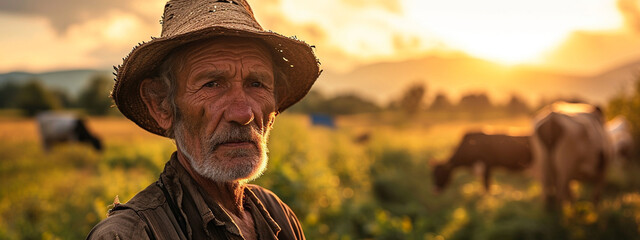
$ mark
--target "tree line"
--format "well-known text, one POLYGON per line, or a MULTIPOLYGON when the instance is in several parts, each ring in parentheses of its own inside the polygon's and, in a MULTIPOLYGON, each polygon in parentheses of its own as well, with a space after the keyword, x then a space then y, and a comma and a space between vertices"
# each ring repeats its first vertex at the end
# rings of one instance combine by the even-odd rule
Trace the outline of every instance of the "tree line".
POLYGON ((290 112, 336 115, 367 113, 372 113, 386 111, 396 111, 411 115, 426 111, 437 112, 491 112, 500 111, 515 115, 531 113, 532 109, 520 96, 514 94, 506 104, 501 105, 492 103, 489 97, 486 93, 470 93, 463 95, 457 103, 452 102, 448 96, 444 93, 438 93, 430 104, 425 103, 425 97, 427 93, 427 89, 425 85, 421 84, 415 84, 406 88, 400 97, 392 100, 385 106, 381 106, 373 101, 354 93, 340 94, 332 97, 328 97, 316 90, 312 90, 305 98, 295 105, 290 108, 290 112))
POLYGON ((109 94, 113 86, 113 82, 107 75, 95 75, 91 78, 87 87, 81 91, 79 95, 75 97, 71 97, 67 92, 56 89, 50 89, 44 86, 40 80, 36 78, 28 80, 24 83, 8 82, 0 87, 0 109, 16 109, 20 111, 22 115, 29 116, 33 116, 39 112, 48 110, 71 109, 78 109, 89 115, 105 115, 118 111, 113 111, 111 107, 113 105, 109 94))
MULTIPOLYGON (((426 103, 427 87, 423 84, 419 83, 408 86, 399 97, 393 99, 385 105, 354 93, 345 93, 332 96, 328 96, 317 90, 312 89, 306 97, 286 111, 307 114, 344 115, 366 113, 375 113, 387 111, 402 112, 409 116, 414 115, 420 112, 475 113, 499 112, 511 115, 531 114, 537 108, 528 105, 520 95, 513 94, 507 103, 499 104, 494 103, 487 94, 482 92, 468 93, 462 96, 459 101, 453 102, 445 92, 438 92, 430 103, 426 103)), ((35 78, 23 83, 9 82, 0 86, 0 109, 17 109, 26 116, 33 116, 39 111, 63 109, 76 109, 90 115, 98 115, 119 114, 109 96, 113 86, 113 82, 109 76, 102 74, 92 76, 88 85, 78 96, 72 97, 65 91, 45 87, 39 79, 35 78)), ((611 102, 619 107, 623 101, 634 102, 630 100, 615 99, 611 102)), ((621 112, 622 108, 613 107, 621 112)))
POLYGON ((610 100, 606 109, 606 113, 609 118, 613 118, 619 115, 624 116, 629 122, 631 126, 631 133, 634 139, 634 147, 636 156, 640 156, 640 76, 638 76, 634 86, 633 90, 630 94, 626 94, 622 93, 618 95, 610 100))

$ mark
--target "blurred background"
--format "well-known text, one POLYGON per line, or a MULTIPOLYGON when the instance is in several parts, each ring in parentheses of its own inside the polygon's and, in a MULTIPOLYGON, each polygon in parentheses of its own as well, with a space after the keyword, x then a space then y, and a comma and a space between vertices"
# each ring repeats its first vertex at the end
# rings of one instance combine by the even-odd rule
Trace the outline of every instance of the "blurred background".
MULTIPOLYGON (((528 172, 495 171, 488 191, 472 167, 454 170, 449 187, 436 194, 432 176, 433 165, 448 160, 465 133, 480 130, 517 135, 531 135, 532 117, 542 107, 557 100, 579 101, 601 106, 609 120, 621 114, 628 119, 637 150, 640 142, 640 0, 550 0, 528 1, 489 0, 481 1, 459 0, 442 1, 420 0, 255 0, 249 2, 263 28, 313 43, 324 71, 308 96, 278 117, 271 137, 269 170, 256 183, 272 190, 295 211, 310 239, 640 239, 640 158, 636 149, 630 157, 614 159, 606 170, 605 192, 599 205, 590 202, 591 185, 576 182, 571 185, 578 200, 558 213, 544 212, 540 183, 528 172)), ((0 239, 82 239, 102 219, 117 195, 123 203, 156 179, 175 147, 172 141, 147 133, 119 114, 108 95, 113 85, 112 65, 118 65, 135 44, 159 35, 164 0, 110 0, 80 1, 6 0, 0 3, 0 146, 0 239), (45 148, 34 115, 47 110, 63 111, 75 117, 101 144, 101 150, 84 143, 58 144, 45 148)))

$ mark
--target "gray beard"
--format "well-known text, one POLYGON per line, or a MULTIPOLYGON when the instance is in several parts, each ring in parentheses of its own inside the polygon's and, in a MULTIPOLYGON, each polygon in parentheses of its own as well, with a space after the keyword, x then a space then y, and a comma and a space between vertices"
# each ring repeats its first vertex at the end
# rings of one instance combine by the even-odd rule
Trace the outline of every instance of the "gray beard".
POLYGON ((178 148, 187 159, 192 167, 198 174, 215 182, 237 182, 245 183, 254 180, 263 174, 266 168, 268 160, 268 154, 267 141, 270 131, 269 127, 262 135, 255 127, 245 126, 236 126, 222 134, 212 136, 207 139, 200 139, 203 145, 202 149, 193 149, 185 141, 185 136, 189 131, 181 119, 176 122, 174 130, 176 144, 178 148), (244 138, 251 138, 256 145, 257 150, 244 149, 236 149, 228 151, 224 155, 225 158, 233 160, 238 159, 237 163, 231 164, 232 168, 227 164, 218 164, 221 160, 216 157, 215 152, 219 144, 227 139, 234 138, 244 138), (202 158, 198 162, 193 156, 194 151, 199 151, 202 158), (251 133, 247 133, 247 130, 242 131, 234 128, 244 128, 251 128, 251 133))

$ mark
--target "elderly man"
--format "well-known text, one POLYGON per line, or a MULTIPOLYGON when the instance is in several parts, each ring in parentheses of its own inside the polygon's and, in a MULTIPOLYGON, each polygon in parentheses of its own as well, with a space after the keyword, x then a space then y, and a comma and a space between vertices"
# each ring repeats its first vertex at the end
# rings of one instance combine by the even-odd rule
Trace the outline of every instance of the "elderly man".
POLYGON ((165 5, 162 36, 135 48, 118 69, 112 97, 122 113, 141 127, 153 133, 174 139, 178 150, 172 155, 158 181, 140 192, 125 204, 116 203, 106 219, 94 227, 87 239, 305 239, 298 218, 273 192, 247 182, 261 175, 267 163, 267 139, 276 115, 304 97, 319 75, 318 64, 311 47, 303 42, 263 30, 255 19, 248 3, 243 0, 172 0, 165 5))

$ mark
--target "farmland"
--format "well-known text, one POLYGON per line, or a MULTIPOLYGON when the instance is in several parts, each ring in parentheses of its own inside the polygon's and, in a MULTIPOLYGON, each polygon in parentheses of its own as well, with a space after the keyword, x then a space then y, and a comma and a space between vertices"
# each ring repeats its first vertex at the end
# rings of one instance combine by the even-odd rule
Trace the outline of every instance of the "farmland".
MULTIPOLYGON (((302 223, 308 239, 640 239, 640 178, 637 174, 640 169, 634 162, 615 161, 608 170, 605 197, 599 206, 590 203, 590 185, 571 184, 579 199, 573 206, 565 206, 561 213, 546 213, 542 206, 540 185, 529 172, 519 173, 496 171, 491 191, 485 192, 480 182, 471 169, 454 171, 452 183, 446 191, 438 194, 433 190, 430 164, 446 160, 465 131, 479 129, 525 135, 531 130, 528 116, 513 117, 499 116, 458 116, 452 120, 444 115, 417 115, 410 120, 388 113, 363 114, 338 117, 335 129, 311 125, 306 115, 284 113, 278 117, 271 137, 268 170, 255 183, 272 190, 292 208, 302 223)), ((124 118, 113 117, 89 118, 89 129, 104 140, 105 152, 99 153, 84 145, 68 145, 56 147, 48 153, 42 151, 34 122, 29 118, 1 117, 0 122, 0 233, 0 239, 82 239, 105 215, 116 195, 123 203, 156 179, 175 147, 172 141, 146 132, 124 118)))

